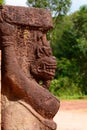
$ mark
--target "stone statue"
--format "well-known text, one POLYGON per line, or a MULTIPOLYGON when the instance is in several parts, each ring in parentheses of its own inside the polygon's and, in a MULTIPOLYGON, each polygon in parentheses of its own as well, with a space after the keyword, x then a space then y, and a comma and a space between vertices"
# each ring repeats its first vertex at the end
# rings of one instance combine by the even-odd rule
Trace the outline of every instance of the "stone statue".
POLYGON ((2 109, 1 113, 2 117, 2 130, 56 130, 56 124, 53 120, 53 118, 57 112, 59 108, 60 104, 59 100, 51 94, 48 90, 50 83, 53 78, 55 74, 56 66, 56 62, 55 57, 52 56, 52 53, 50 45, 46 38, 46 34, 49 29, 53 27, 50 12, 46 10, 35 8, 22 7, 8 6, 4 5, 6 6, 0 6, 0 48, 2 53, 1 70, 2 81, 1 82, 1 93, 2 109))

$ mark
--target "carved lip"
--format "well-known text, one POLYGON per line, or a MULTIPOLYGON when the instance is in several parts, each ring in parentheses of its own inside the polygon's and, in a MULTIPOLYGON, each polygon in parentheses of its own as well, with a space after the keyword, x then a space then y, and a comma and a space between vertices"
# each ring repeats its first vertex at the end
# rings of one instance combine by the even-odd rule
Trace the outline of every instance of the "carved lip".
POLYGON ((51 56, 50 57, 44 56, 46 57, 43 57, 39 59, 38 59, 32 64, 31 65, 31 74, 32 72, 33 76, 34 74, 37 79, 39 77, 41 79, 45 79, 43 80, 47 79, 45 80, 49 79, 49 80, 54 78, 56 69, 56 61, 55 57, 51 56))

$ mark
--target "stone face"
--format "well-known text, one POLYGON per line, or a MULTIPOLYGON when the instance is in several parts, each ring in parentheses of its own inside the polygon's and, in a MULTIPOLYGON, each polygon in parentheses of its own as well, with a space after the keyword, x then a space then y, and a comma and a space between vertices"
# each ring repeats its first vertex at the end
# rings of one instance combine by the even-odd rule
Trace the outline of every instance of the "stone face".
POLYGON ((54 130, 56 129, 56 125, 52 120, 58 110, 60 105, 59 100, 54 97, 48 90, 50 83, 53 78, 55 74, 56 66, 56 61, 55 57, 52 56, 52 53, 50 45, 46 38, 46 34, 48 29, 52 28, 52 20, 49 11, 41 9, 31 8, 20 7, 8 6, 1 6, 0 9, 0 40, 1 38, 0 48, 2 52, 2 69, 1 67, 2 75, 2 91, 1 89, 2 97, 2 129, 5 130, 35 130, 54 130))

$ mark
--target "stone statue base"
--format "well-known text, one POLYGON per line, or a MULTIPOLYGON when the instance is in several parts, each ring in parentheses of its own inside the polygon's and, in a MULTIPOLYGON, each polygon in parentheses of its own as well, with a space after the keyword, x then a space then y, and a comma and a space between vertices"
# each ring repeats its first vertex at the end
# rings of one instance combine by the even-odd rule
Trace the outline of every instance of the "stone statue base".
POLYGON ((2 130, 35 130, 33 129, 38 130, 54 130, 56 129, 56 125, 54 121, 53 123, 53 120, 49 120, 44 118, 39 114, 28 104, 24 102, 19 100, 20 101, 15 102, 11 102, 7 101, 7 106, 5 111, 2 110, 2 130))

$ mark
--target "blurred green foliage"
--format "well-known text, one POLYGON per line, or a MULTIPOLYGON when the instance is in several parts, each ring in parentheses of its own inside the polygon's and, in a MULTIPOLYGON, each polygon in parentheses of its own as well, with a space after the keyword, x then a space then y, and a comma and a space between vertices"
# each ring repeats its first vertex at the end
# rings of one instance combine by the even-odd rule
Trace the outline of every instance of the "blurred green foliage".
POLYGON ((4 0, 0 0, 0 5, 2 5, 6 2, 4 0))
POLYGON ((87 6, 85 5, 86 6, 82 6, 79 10, 74 13, 73 14, 64 16, 61 20, 61 23, 60 21, 56 24, 56 28, 53 31, 51 35, 52 35, 51 45, 53 49, 53 54, 56 56, 57 60, 57 67, 55 79, 52 81, 51 88, 50 90, 56 95, 61 96, 65 95, 70 96, 78 95, 78 97, 82 95, 87 95, 87 6))

